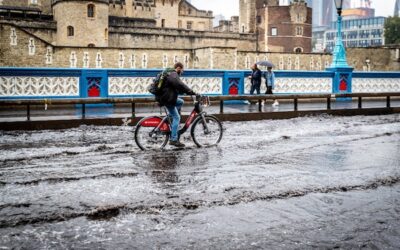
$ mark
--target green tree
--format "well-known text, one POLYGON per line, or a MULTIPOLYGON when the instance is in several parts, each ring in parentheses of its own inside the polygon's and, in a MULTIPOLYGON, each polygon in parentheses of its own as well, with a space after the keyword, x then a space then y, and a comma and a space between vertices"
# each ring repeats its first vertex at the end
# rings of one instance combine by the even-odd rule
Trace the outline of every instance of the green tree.
POLYGON ((396 16, 394 17, 388 17, 386 20, 384 28, 385 30, 385 44, 400 44, 400 17, 396 16))

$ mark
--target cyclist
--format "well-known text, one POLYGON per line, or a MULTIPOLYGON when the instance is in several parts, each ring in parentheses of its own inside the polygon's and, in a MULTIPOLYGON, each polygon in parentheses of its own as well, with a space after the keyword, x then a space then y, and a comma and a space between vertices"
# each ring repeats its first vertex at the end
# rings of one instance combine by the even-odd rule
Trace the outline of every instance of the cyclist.
POLYGON ((156 99, 160 105, 166 107, 172 120, 171 127, 170 145, 181 148, 185 147, 185 145, 179 141, 178 133, 180 121, 180 111, 184 101, 177 96, 180 94, 196 95, 196 93, 180 80, 180 76, 183 72, 184 67, 182 63, 178 62, 174 66, 175 70, 168 75, 164 86, 160 95, 156 97, 156 99))

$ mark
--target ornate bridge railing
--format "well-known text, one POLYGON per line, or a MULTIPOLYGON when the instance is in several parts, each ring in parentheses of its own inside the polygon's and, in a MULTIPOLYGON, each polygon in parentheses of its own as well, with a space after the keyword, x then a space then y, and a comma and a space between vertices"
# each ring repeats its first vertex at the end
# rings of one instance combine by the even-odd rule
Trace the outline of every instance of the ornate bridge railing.
MULTIPOLYGON (((130 97, 148 96, 147 87, 161 69, 145 70, 138 69, 132 70, 106 69, 70 69, 36 68, 0 68, 0 99, 33 99, 42 98, 55 99, 59 98, 130 97)), ((248 94, 250 89, 249 71, 201 70, 186 70, 182 78, 184 82, 200 93, 211 95, 235 95, 248 94)), ((333 81, 334 73, 327 71, 310 72, 306 71, 275 71, 276 79, 275 94, 311 94, 342 93, 333 90, 333 81)), ((346 86, 346 93, 350 89, 352 93, 367 92, 400 92, 400 72, 370 72, 366 73, 354 72, 352 76, 352 86, 346 86)), ((265 93, 265 86, 263 82, 261 91, 265 93)))

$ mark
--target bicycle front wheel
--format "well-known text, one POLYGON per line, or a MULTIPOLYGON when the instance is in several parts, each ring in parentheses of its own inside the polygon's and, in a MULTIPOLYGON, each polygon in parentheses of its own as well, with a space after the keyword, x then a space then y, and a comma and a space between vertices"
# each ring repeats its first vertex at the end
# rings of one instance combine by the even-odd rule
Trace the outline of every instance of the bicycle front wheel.
POLYGON ((213 116, 208 115, 206 116, 197 118, 194 123, 191 130, 191 135, 195 144, 199 147, 204 147, 216 145, 221 141, 223 133, 223 128, 221 122, 217 118, 213 116))
POLYGON ((154 127, 149 127, 138 124, 136 127, 134 136, 135 140, 136 143, 141 150, 145 150, 162 149, 164 148, 168 141, 169 136, 168 133, 159 130, 154 127))

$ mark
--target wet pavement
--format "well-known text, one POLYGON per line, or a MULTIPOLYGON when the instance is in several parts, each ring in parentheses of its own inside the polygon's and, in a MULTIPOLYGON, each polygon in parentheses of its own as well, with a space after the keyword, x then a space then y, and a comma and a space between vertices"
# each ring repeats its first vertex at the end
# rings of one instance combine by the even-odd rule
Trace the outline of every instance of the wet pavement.
POLYGON ((238 249, 330 249, 334 248, 353 249, 400 249, 400 114, 395 115, 342 117, 320 116, 281 120, 249 122, 224 122, 224 137, 218 147, 196 148, 188 136, 184 138, 187 148, 179 151, 168 147, 165 151, 141 152, 134 143, 131 127, 100 127, 82 126, 75 129, 52 131, 0 132, 0 249, 238 249))

